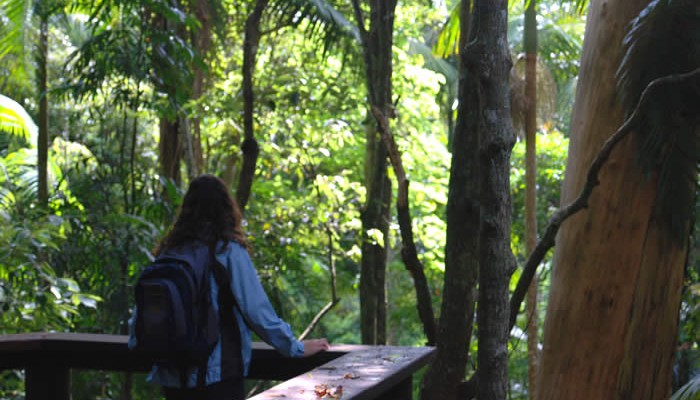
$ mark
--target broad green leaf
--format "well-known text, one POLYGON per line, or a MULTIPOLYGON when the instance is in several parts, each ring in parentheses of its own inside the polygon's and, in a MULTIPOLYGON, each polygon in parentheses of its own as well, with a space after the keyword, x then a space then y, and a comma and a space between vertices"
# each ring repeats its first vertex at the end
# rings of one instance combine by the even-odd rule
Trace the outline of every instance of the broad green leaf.
POLYGON ((32 147, 36 141, 36 137, 38 133, 38 128, 24 108, 19 103, 8 97, 0 94, 0 130, 13 135, 17 135, 27 140, 32 147))

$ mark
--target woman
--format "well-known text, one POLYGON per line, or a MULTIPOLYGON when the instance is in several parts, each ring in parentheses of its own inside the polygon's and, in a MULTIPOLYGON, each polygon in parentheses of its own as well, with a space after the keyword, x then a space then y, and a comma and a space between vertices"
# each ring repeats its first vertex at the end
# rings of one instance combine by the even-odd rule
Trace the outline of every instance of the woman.
POLYGON ((241 228, 241 213, 222 180, 210 175, 202 175, 191 182, 176 220, 172 228, 160 242, 153 253, 157 256, 200 251, 206 247, 207 254, 214 249, 216 259, 223 268, 219 267, 217 280, 212 272, 210 279, 212 303, 221 316, 221 337, 208 359, 206 373, 202 373, 205 384, 204 389, 196 387, 199 377, 195 367, 184 374, 180 369, 155 365, 148 379, 162 386, 167 399, 194 399, 231 400, 244 399, 243 378, 247 373, 251 357, 251 329, 262 339, 286 356, 293 357, 309 356, 328 349, 329 345, 326 339, 298 341, 293 334, 289 325, 277 316, 264 291, 248 254, 248 246, 241 228), (232 301, 226 301, 225 291, 220 292, 218 282, 225 282, 233 296, 232 301), (240 355, 225 352, 232 342, 240 340, 240 355))

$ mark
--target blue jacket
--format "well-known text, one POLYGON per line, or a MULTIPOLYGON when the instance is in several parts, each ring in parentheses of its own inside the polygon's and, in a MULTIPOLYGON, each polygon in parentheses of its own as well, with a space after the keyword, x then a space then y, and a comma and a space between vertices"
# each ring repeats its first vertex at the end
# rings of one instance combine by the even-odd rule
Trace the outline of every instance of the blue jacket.
MULTIPOLYGON (((238 306, 230 311, 234 313, 240 331, 243 366, 243 374, 247 375, 250 363, 252 351, 251 329, 263 340, 284 355, 290 357, 301 357, 304 352, 304 344, 296 339, 289 325, 276 314, 263 288, 246 249, 236 242, 230 242, 226 245, 220 244, 217 249, 216 257, 230 275, 231 289, 238 306)), ((159 385, 171 387, 181 387, 180 370, 155 365, 150 374, 148 380, 159 385)), ((218 342, 209 358, 206 379, 207 385, 221 381, 221 341, 218 342)), ((212 274, 210 278, 212 300, 218 313, 218 286, 212 274)), ((139 310, 134 310, 129 326, 130 335, 129 348, 135 347, 136 342, 134 335, 134 317, 139 310)), ((191 368, 188 375, 188 387, 196 387, 197 368, 191 368)))

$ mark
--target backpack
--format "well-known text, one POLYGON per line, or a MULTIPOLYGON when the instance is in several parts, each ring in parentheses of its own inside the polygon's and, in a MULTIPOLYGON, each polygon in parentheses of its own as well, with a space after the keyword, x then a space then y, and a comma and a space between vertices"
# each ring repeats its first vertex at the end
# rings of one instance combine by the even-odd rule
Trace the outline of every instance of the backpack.
MULTIPOLYGON (((162 366, 178 368, 181 373, 182 386, 186 388, 187 370, 192 367, 198 367, 197 386, 204 386, 208 360, 221 335, 223 347, 235 361, 240 359, 240 334, 232 311, 217 313, 213 307, 209 275, 213 274, 219 288, 219 299, 220 310, 233 310, 229 307, 234 303, 227 275, 207 246, 195 243, 173 250, 167 250, 142 270, 135 287, 136 318, 134 322, 135 350, 148 353, 154 362, 162 366)), ((243 375, 241 366, 238 371, 227 375, 243 375)), ((233 362, 236 367, 241 363, 233 362)), ((229 358, 226 363, 232 364, 229 358)))

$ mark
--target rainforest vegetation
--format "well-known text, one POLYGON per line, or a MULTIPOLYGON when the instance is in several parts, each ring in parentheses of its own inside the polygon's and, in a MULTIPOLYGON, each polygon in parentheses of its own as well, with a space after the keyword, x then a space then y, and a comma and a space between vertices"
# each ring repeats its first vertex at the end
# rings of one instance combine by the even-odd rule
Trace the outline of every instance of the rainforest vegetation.
MULTIPOLYGON (((700 114, 700 7, 695 0, 177 0, 0 0, 0 334, 47 331, 125 334, 133 302, 133 286, 141 268, 152 259, 152 249, 173 220, 189 180, 205 172, 222 177, 241 206, 254 264, 275 308, 297 334, 328 338, 332 343, 437 346, 436 360, 414 379, 415 399, 637 399, 698 398, 700 269, 697 259, 696 189, 700 114)), ((159 392, 140 375, 81 371, 72 373, 73 399, 154 399, 159 392)), ((0 371, 0 399, 24 399, 24 371, 0 371)))

